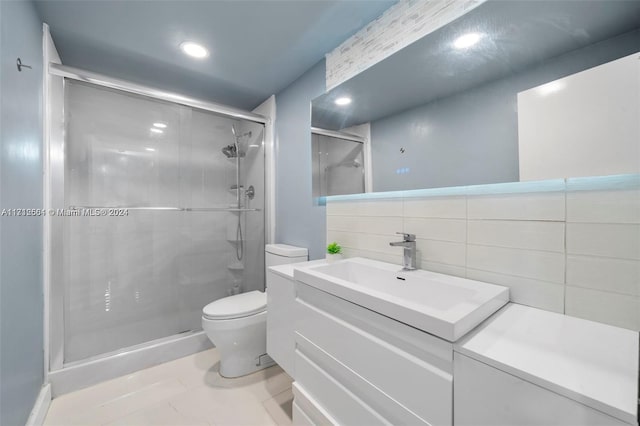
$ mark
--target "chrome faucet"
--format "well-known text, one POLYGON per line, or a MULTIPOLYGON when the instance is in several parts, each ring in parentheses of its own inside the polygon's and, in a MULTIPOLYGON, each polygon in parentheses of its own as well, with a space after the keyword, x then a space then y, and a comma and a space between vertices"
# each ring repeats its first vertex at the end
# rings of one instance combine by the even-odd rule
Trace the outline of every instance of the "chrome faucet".
POLYGON ((398 234, 403 235, 403 241, 399 242, 391 242, 389 246, 398 246, 403 247, 403 271, 409 271, 417 269, 416 266, 416 247, 415 234, 411 234, 399 232, 395 232, 398 234))

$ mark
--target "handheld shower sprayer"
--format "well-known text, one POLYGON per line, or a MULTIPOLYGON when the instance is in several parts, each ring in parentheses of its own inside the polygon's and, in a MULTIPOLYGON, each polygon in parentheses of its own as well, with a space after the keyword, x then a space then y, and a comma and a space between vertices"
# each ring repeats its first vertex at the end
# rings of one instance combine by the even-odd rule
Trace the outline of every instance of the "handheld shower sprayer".
POLYGON ((228 158, 236 158, 240 155, 240 158, 245 157, 246 153, 240 149, 240 142, 239 144, 241 138, 249 137, 253 136, 251 131, 242 134, 238 134, 236 130, 235 125, 232 124, 231 129, 232 127, 232 133, 234 137, 234 143, 226 146, 221 149, 222 153, 228 158))

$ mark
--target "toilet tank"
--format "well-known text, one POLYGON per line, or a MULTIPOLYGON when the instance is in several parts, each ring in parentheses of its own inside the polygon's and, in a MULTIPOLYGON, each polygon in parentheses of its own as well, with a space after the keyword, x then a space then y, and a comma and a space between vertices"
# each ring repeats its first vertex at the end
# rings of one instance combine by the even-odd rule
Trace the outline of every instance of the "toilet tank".
POLYGON ((265 246, 265 264, 267 268, 271 266, 303 262, 308 261, 308 249, 284 244, 269 244, 265 246))

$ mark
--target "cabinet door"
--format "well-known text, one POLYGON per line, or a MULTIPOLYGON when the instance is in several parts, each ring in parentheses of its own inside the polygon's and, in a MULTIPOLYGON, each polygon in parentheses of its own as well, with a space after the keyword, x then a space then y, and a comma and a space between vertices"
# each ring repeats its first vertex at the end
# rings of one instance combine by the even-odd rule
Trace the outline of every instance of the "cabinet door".
POLYGON ((565 397, 458 353, 454 353, 454 425, 459 426, 500 426, 528 426, 551 425, 582 426, 627 425, 619 420, 565 397))

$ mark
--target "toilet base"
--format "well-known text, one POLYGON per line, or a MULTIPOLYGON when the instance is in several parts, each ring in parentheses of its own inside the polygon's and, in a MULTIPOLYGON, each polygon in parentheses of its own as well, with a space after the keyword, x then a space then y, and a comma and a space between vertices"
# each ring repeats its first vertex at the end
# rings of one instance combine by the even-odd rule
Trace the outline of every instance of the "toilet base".
POLYGON ((268 367, 274 364, 272 360, 266 353, 266 310, 259 313, 239 318, 218 320, 214 320, 203 317, 202 322, 203 329, 211 341, 219 351, 220 359, 219 374, 224 377, 231 378, 243 376, 268 367))
POLYGON ((276 364, 270 356, 265 354, 256 358, 248 355, 244 356, 221 357, 220 363, 219 374, 225 378, 235 378, 247 375, 272 366, 276 364))

